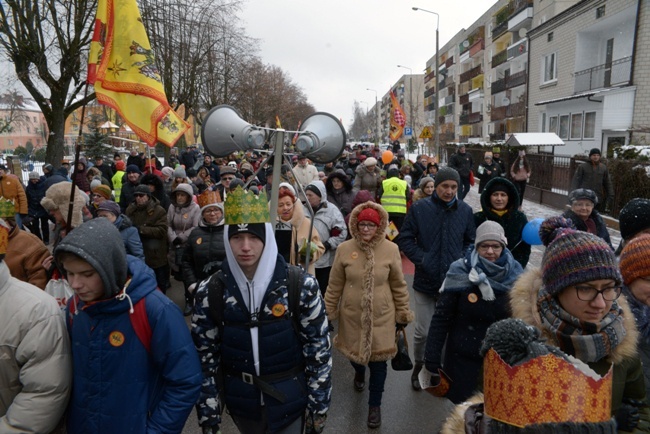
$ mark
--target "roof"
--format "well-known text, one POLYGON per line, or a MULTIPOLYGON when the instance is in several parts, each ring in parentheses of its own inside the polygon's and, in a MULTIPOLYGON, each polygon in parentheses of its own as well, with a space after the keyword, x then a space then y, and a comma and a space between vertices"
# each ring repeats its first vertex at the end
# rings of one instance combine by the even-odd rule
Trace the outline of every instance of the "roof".
POLYGON ((107 121, 99 127, 100 129, 117 128, 119 126, 109 121, 107 121))
POLYGON ((506 142, 506 146, 563 146, 566 144, 554 133, 513 133, 506 142))

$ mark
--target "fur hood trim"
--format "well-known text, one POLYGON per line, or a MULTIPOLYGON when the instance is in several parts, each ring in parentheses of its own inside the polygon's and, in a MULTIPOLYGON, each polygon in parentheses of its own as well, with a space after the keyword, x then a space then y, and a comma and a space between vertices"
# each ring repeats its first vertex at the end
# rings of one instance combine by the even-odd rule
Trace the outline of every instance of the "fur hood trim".
POLYGON ((349 230, 352 237, 361 245, 366 245, 370 248, 372 248, 385 238, 385 233, 388 222, 388 214, 381 205, 373 202, 366 202, 359 205, 353 209, 350 215, 349 226, 349 230), (375 234, 375 235, 371 241, 367 243, 361 240, 360 233, 358 229, 358 216, 365 208, 372 208, 378 212, 380 217, 380 223, 375 234))
POLYGON ((465 413, 468 408, 475 404, 478 404, 484 402, 484 394, 479 392, 464 402, 455 406, 445 421, 440 432, 442 434, 465 434, 465 413))
MULTIPOLYGON (((510 293, 510 305, 513 317, 521 319, 527 323, 536 327, 542 331, 543 336, 547 339, 550 344, 557 346, 558 344, 554 336, 545 329, 542 325, 541 318, 537 309, 537 295, 540 289, 543 285, 542 280, 541 270, 537 269, 532 269, 523 273, 516 282, 510 293)), ((634 317, 626 299, 623 295, 617 301, 623 312, 623 323, 626 331, 626 335, 620 343, 607 358, 610 363, 618 364, 624 360, 637 356, 637 344, 639 337, 639 333, 636 326, 634 317)))
MULTIPOLYGON (((69 201, 72 183, 68 182, 59 182, 48 188, 45 195, 41 201, 41 205, 48 211, 59 210, 66 222, 68 218, 69 201)), ((73 228, 80 226, 83 222, 83 208, 86 204, 86 199, 79 188, 75 186, 74 202, 73 207, 73 214, 71 224, 73 228)))

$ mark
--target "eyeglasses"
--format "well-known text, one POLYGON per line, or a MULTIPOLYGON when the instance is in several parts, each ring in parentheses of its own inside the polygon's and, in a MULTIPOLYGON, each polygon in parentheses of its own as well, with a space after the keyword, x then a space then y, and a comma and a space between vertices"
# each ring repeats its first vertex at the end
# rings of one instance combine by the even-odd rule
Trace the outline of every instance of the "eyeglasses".
POLYGON ((231 181, 235 179, 234 177, 222 177, 222 179, 221 177, 222 181, 231 181))
POLYGON ((358 227, 361 229, 366 229, 368 230, 377 228, 377 225, 373 223, 367 222, 361 222, 363 223, 358 223, 358 227))
POLYGON ((479 251, 486 252, 488 252, 491 248, 495 253, 503 250, 503 246, 500 244, 486 244, 482 243, 477 247, 479 251))
POLYGON ((579 300, 586 301, 593 301, 597 298, 600 293, 605 301, 613 301, 619 298, 621 294, 621 286, 610 287, 599 290, 593 287, 589 286, 575 286, 577 296, 579 300))
POLYGON ((203 212, 206 214, 216 214, 221 212, 222 211, 218 208, 216 207, 212 207, 207 209, 203 212))

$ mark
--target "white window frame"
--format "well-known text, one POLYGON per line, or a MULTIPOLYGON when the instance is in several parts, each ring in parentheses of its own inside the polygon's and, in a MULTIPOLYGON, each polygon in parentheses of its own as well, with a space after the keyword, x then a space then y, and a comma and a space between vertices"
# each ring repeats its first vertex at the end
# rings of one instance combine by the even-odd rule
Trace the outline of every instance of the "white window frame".
POLYGON ((596 130, 596 119, 597 115, 596 111, 593 111, 589 112, 585 112, 584 115, 583 138, 586 140, 595 140, 596 130), (585 134, 586 130, 587 122, 587 118, 588 114, 589 116, 593 115, 593 134, 592 136, 588 136, 585 134))
POLYGON ((568 140, 570 132, 570 114, 561 114, 559 115, 558 116, 558 136, 562 139, 568 140), (562 122, 563 118, 566 118, 566 130, 564 134, 563 135, 562 128, 562 122))
POLYGON ((570 131, 569 136, 570 140, 581 140, 583 135, 584 117, 584 113, 582 112, 578 112, 580 113, 571 113, 570 116, 570 131), (574 117, 578 117, 576 116, 580 116, 580 129, 579 134, 575 135, 574 128, 574 117))
POLYGON ((541 63, 541 85, 550 83, 557 82, 557 52, 553 52, 543 56, 541 63), (547 78, 547 63, 552 60, 552 70, 547 78))
POLYGON ((549 127, 548 132, 558 134, 558 131, 559 119, 557 115, 553 116, 550 116, 549 119, 549 127), (555 127, 553 128, 552 129, 552 124, 555 123, 555 127))

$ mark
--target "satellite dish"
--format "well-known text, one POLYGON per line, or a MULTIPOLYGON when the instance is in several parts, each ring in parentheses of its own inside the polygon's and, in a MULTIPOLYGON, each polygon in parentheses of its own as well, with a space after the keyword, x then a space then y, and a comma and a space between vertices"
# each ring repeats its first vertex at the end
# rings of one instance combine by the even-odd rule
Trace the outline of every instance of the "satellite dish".
POLYGON ((465 48, 469 47, 469 42, 470 41, 466 40, 465 41, 464 40, 462 44, 465 48))
POLYGON ((505 97, 502 100, 502 105, 506 106, 510 104, 510 102, 509 98, 505 97))
POLYGON ((526 37, 528 30, 524 27, 523 27, 519 29, 518 34, 520 38, 522 38, 526 37))

